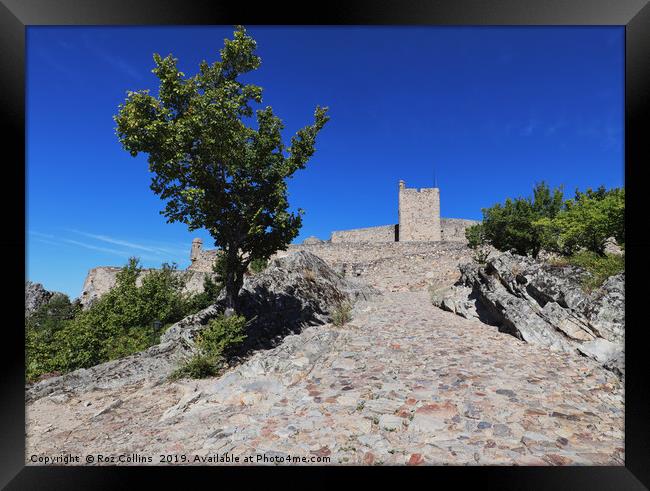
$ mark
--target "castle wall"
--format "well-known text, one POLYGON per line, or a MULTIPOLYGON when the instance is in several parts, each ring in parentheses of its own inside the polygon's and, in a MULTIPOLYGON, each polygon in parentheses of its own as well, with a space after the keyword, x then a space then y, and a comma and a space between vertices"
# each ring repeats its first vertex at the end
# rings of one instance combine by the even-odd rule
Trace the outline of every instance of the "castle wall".
POLYGON ((399 242, 412 241, 438 241, 442 240, 441 234, 440 211, 440 196, 438 188, 424 188, 419 190, 414 188, 406 188, 403 180, 399 183, 399 242))
POLYGON ((479 221, 462 219, 446 218, 440 218, 441 228, 441 240, 446 241, 461 242, 466 243, 465 230, 471 226, 480 223, 479 221))
POLYGON ((331 243, 346 242, 395 242, 396 238, 396 225, 386 225, 384 226, 380 226, 339 231, 333 231, 331 237, 331 243))

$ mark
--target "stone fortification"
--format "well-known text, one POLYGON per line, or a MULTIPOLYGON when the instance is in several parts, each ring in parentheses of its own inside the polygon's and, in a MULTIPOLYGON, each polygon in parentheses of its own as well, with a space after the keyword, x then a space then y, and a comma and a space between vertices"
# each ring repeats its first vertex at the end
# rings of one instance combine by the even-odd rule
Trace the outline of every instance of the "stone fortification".
POLYGON ((399 184, 399 241, 403 242, 410 241, 441 241, 440 206, 440 193, 438 188, 406 188, 405 182, 401 180, 399 184))
POLYGON ((471 226, 480 223, 480 221, 463 219, 445 218, 440 218, 441 228, 441 241, 466 242, 465 230, 471 226))
POLYGON ((379 226, 332 232, 331 239, 331 243, 350 242, 373 242, 377 243, 386 242, 395 242, 397 239, 397 225, 386 225, 384 226, 379 226))
POLYGON ((332 232, 330 242, 335 243, 347 243, 370 242, 378 243, 391 242, 438 242, 443 241, 466 242, 465 233, 466 228, 479 222, 470 220, 440 217, 440 190, 436 188, 407 188, 404 181, 400 179, 398 193, 398 224, 355 229, 332 232))
POLYGON ((212 271, 212 267, 220 251, 216 249, 207 250, 203 249, 203 241, 199 238, 193 239, 190 257, 191 263, 187 270, 208 273, 212 271))
POLYGON ((310 252, 321 258, 337 272, 346 277, 352 277, 374 285, 384 285, 384 291, 406 291, 418 289, 431 284, 436 277, 435 284, 450 285, 459 278, 457 263, 470 259, 471 251, 463 242, 386 242, 382 243, 362 242, 351 243, 347 242, 333 243, 290 245, 286 251, 279 251, 275 257, 283 257, 295 251, 305 251, 310 252))

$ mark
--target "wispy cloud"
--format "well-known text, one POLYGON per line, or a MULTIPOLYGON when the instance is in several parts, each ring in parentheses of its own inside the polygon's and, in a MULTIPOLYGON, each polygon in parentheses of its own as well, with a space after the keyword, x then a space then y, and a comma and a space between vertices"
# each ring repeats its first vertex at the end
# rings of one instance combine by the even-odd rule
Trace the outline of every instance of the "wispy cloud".
POLYGON ((72 229, 69 229, 71 232, 106 243, 117 245, 125 247, 132 249, 140 250, 159 254, 161 253, 170 252, 159 248, 153 247, 140 244, 124 240, 119 239, 104 235, 93 234, 72 229))
POLYGON ((163 245, 155 244, 144 244, 132 241, 100 234, 91 233, 73 229, 63 229, 67 232, 80 236, 80 238, 65 236, 60 237, 30 229, 29 233, 39 242, 60 246, 62 245, 73 246, 126 258, 136 256, 149 261, 158 262, 169 262, 183 260, 188 253, 189 247, 163 245), (118 247, 110 247, 105 244, 113 245, 118 247), (90 240, 82 240, 81 237, 85 238, 90 240))
POLYGON ((143 80, 142 73, 129 63, 121 56, 110 52, 98 45, 96 41, 85 35, 84 40, 85 48, 98 57, 102 61, 117 71, 122 73, 139 81, 143 80))
POLYGON ((156 243, 143 243, 110 236, 82 231, 75 229, 66 229, 67 231, 102 242, 125 247, 131 249, 140 250, 157 254, 163 256, 167 256, 171 254, 186 254, 188 249, 182 244, 156 243))
POLYGON ((100 51, 98 54, 106 63, 110 65, 115 69, 132 77, 141 82, 143 79, 142 75, 131 65, 122 58, 121 57, 104 52, 100 51))
POLYGON ((54 235, 42 233, 37 231, 31 230, 29 230, 28 233, 37 237, 42 238, 50 239, 54 239, 56 238, 54 235))
POLYGON ((60 241, 71 244, 88 249, 106 253, 118 255, 123 257, 127 257, 131 255, 130 251, 119 250, 111 248, 108 248, 87 243, 71 239, 64 238, 60 241))

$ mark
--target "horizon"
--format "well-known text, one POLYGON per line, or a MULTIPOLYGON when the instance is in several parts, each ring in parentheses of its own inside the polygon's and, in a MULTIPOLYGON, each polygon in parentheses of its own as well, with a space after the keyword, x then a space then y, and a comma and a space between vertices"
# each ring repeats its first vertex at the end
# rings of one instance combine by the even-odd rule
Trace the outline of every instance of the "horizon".
MULTIPOLYGON (((264 87, 262 107, 270 104, 285 124, 285 142, 299 128, 311 122, 315 105, 329 106, 331 119, 318 137, 314 157, 289 182, 290 209, 304 208, 303 227, 294 244, 312 235, 327 240, 332 231, 397 223, 397 189, 400 178, 411 188, 439 187, 442 218, 482 219, 481 210, 509 197, 529 196, 536 182, 545 181, 552 187, 564 185, 565 198, 577 189, 624 187, 624 27, 246 27, 257 43, 263 66, 243 78, 264 87)), ((100 266, 123 266, 130 256, 140 256, 143 268, 158 267, 164 262, 176 262, 181 270, 188 266, 192 238, 199 237, 207 250, 215 247, 206 230, 189 232, 184 224, 168 224, 159 212, 164 204, 149 188, 150 176, 144 155, 133 159, 118 143, 112 118, 128 90, 157 89, 152 53, 174 54, 182 71, 193 76, 202 58, 211 63, 233 30, 231 26, 197 27, 27 27, 26 153, 27 207, 27 279, 74 298, 80 294, 87 270, 100 266)))

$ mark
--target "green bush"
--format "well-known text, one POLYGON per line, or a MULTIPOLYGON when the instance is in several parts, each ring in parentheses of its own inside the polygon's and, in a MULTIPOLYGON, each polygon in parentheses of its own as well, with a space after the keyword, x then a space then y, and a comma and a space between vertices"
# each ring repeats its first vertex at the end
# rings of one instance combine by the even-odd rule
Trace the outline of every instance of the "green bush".
POLYGON ((141 286, 137 286, 136 281, 143 271, 136 258, 131 258, 117 275, 116 286, 93 303, 89 309, 82 311, 79 305, 70 304, 67 298, 54 301, 26 320, 27 379, 32 382, 47 372, 66 372, 80 368, 84 368, 141 351, 159 342, 159 338, 166 328, 186 316, 208 306, 217 296, 219 285, 207 277, 203 294, 189 295, 181 293, 187 277, 178 272, 175 265, 163 264, 162 269, 149 272, 143 276, 141 286))
POLYGON ((583 280, 583 288, 587 291, 591 291, 598 288, 611 276, 624 272, 625 268, 625 262, 624 255, 607 254, 602 256, 592 251, 582 251, 572 255, 567 258, 567 262, 572 265, 583 268, 590 274, 583 280))
POLYGON ((584 193, 577 191, 575 199, 566 201, 564 209, 554 217, 537 220, 534 225, 542 230, 545 248, 567 255, 575 254, 579 249, 585 249, 603 257, 607 239, 613 236, 620 245, 624 245, 624 221, 625 199, 624 189, 616 188, 608 191, 601 187, 595 192, 589 189, 584 193))
POLYGON ((485 233, 485 230, 482 224, 477 224, 466 228, 465 233, 468 242, 468 246, 473 250, 472 259, 480 264, 486 264, 487 261, 491 253, 485 233))
POLYGON ((346 324, 352 319, 351 314, 352 306, 348 303, 345 302, 338 305, 332 314, 332 322, 335 326, 340 327, 346 324))
POLYGON ((217 375, 220 365, 220 360, 213 357, 200 354, 196 354, 185 363, 174 371, 170 376, 170 380, 176 380, 182 378, 189 378, 196 379, 205 378, 217 375))
POLYGON ((185 315, 189 315, 192 313, 202 310, 215 303, 216 300, 221 290, 221 284, 208 275, 204 278, 203 291, 189 296, 186 301, 184 309, 185 315))
POLYGON ((192 378, 204 378, 216 375, 226 359, 245 339, 246 318, 236 315, 228 317, 222 315, 211 320, 205 328, 198 333, 196 340, 196 346, 199 352, 172 373, 171 380, 185 377, 192 378))
POLYGON ((61 371, 57 358, 60 333, 81 310, 81 305, 77 302, 71 303, 67 295, 55 294, 48 303, 43 305, 35 312, 25 319, 26 377, 28 381, 33 381, 41 375, 46 373, 57 372, 61 371))
POLYGON ((220 356, 230 354, 232 350, 239 346, 246 338, 245 330, 246 326, 246 320, 243 316, 235 315, 228 317, 222 315, 209 321, 208 325, 199 333, 197 340, 197 345, 204 354, 212 356, 220 356))

